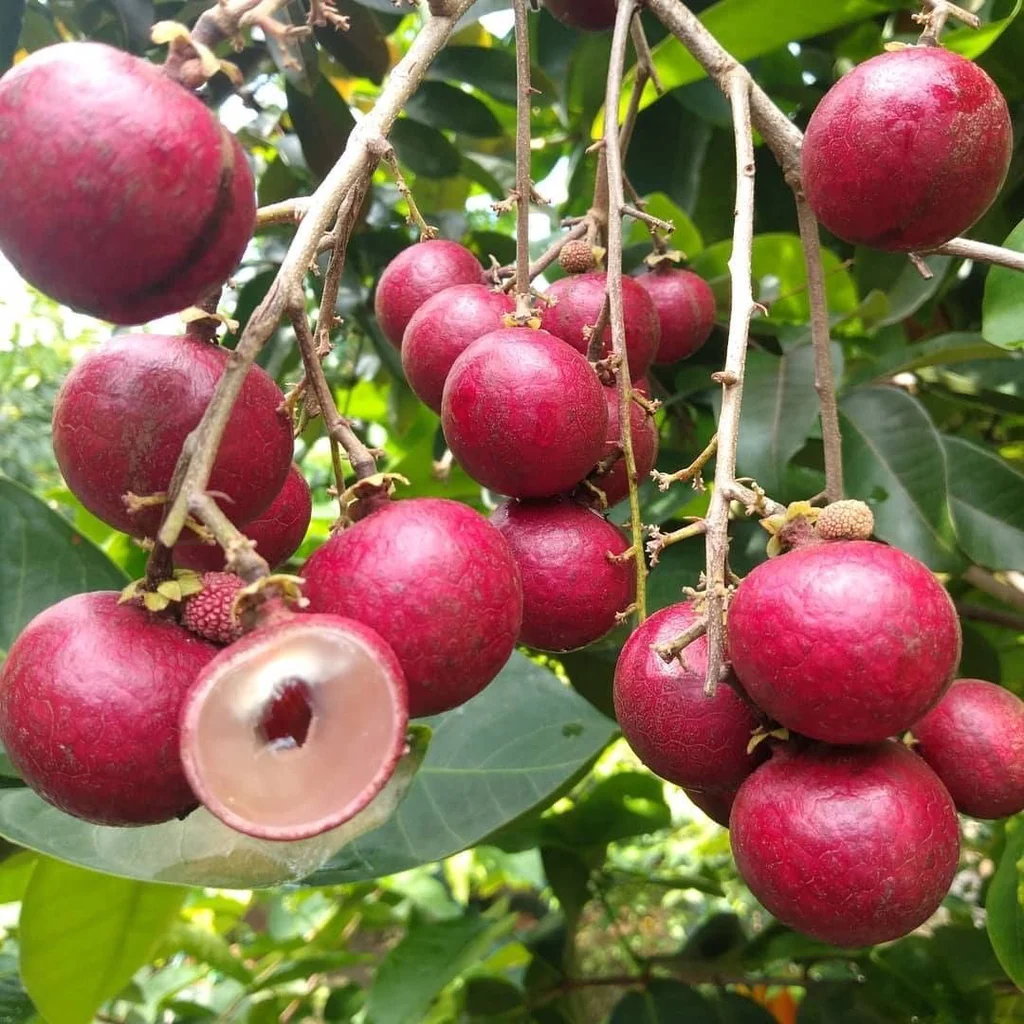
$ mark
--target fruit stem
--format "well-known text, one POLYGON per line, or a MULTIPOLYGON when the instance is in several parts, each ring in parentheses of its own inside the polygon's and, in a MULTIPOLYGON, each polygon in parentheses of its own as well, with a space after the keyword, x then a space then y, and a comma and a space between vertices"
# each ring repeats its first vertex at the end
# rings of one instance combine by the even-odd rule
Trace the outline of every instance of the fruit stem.
POLYGON ((416 226, 420 233, 420 242, 436 238, 438 234, 438 229, 427 224, 401 171, 397 155, 391 143, 385 143, 381 148, 380 159, 387 164, 395 180, 396 186, 400 194, 405 200, 409 208, 409 214, 408 223, 416 226))
POLYGON ((673 483, 680 482, 691 482, 695 491, 702 492, 706 489, 702 474, 706 465, 717 452, 718 448, 718 437, 716 433, 701 454, 687 467, 671 474, 656 471, 652 472, 652 477, 661 492, 667 492, 673 483))
POLYGON ((366 188, 376 165, 375 143, 386 136, 452 34, 459 19, 471 7, 473 0, 452 0, 450 16, 430 18, 392 72, 372 110, 354 128, 342 154, 313 195, 273 283, 246 325, 236 349, 232 352, 204 417, 187 442, 179 462, 178 487, 171 493, 167 511, 158 539, 168 548, 173 546, 185 525, 191 496, 205 492, 222 436, 249 369, 279 323, 294 304, 304 309, 303 282, 323 237, 333 223, 343 200, 357 187, 366 188))
POLYGON ((531 297, 529 238, 529 221, 530 203, 533 186, 531 174, 531 119, 533 87, 531 81, 530 44, 526 0, 514 0, 517 74, 516 188, 517 220, 515 294, 516 298, 516 319, 521 324, 527 324, 534 316, 531 297))
POLYGON ((949 17, 955 18, 971 28, 979 29, 982 21, 972 13, 947 0, 919 0, 925 10, 915 15, 914 20, 923 25, 924 29, 918 41, 919 45, 930 46, 938 46, 941 34, 949 17))
POLYGON ((269 567, 265 560, 257 553, 255 543, 243 534, 230 520, 209 495, 200 493, 190 499, 189 510, 213 535, 217 542, 224 550, 227 570, 236 574, 249 585, 269 575, 269 567))
POLYGON ((614 355, 618 358, 617 377, 620 437, 629 488, 630 524, 636 580, 637 621, 641 625, 646 619, 646 586, 648 570, 644 550, 644 529, 642 521, 632 432, 630 428, 633 386, 630 377, 626 344, 622 279, 623 251, 623 210, 625 206, 622 143, 617 122, 618 98, 621 91, 631 24, 637 9, 636 0, 622 0, 618 6, 607 79, 604 151, 608 190, 607 253, 607 297, 614 355))

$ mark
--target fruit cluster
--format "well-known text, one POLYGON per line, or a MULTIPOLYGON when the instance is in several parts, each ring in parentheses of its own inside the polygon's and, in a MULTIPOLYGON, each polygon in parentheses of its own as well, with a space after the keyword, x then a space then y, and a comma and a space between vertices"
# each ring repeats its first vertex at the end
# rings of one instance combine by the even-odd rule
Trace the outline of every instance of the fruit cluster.
POLYGON ((641 760, 662 777, 683 787, 712 818, 729 827, 736 865, 755 896, 784 923, 825 941, 847 947, 875 944, 906 934, 932 915, 950 887, 960 859, 957 811, 982 817, 1001 817, 1024 810, 1024 702, 992 683, 953 679, 962 650, 959 621, 947 592, 924 566, 899 550, 871 540, 871 512, 858 502, 839 502, 818 513, 799 508, 772 524, 782 554, 759 565, 739 584, 729 606, 727 628, 731 673, 710 699, 704 695, 708 642, 702 637, 666 663, 658 649, 689 629, 700 615, 690 602, 659 611, 629 638, 616 667, 615 710, 625 736, 641 760))

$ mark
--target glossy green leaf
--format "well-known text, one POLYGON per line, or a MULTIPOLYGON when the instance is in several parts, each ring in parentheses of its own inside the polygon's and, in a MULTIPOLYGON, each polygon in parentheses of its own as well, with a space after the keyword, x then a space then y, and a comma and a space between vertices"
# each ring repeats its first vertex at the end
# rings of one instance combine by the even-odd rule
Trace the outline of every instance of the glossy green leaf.
POLYGON ((657 979, 647 984, 643 990, 627 993, 614 1009, 608 1024, 679 1024, 684 1021, 688 1024, 720 1024, 720 1017, 710 1002, 697 990, 675 980, 657 979))
MULTIPOLYGON (((752 264, 757 299, 769 307, 771 320, 780 323, 808 323, 810 310, 807 289, 806 269, 802 245, 796 234, 773 233, 756 236, 753 241, 752 264)), ((828 249, 822 249, 829 309, 832 314, 848 314, 856 310, 858 303, 857 291, 852 278, 837 256, 828 249)), ((727 278, 732 241, 728 240, 709 246, 693 261, 692 269, 708 280, 727 278)))
MULTIPOLYGON (((657 192, 645 198, 645 210, 653 216, 673 224, 676 230, 667 238, 671 248, 681 251, 691 261, 704 249, 704 241, 699 231, 688 214, 663 192, 657 192)), ((630 245, 650 243, 650 234, 648 228, 642 222, 634 221, 630 224, 625 243, 630 245)))
POLYGON ((8 479, 0 478, 0 596, 0 651, 5 651, 20 631, 37 613, 71 595, 94 590, 121 590, 128 579, 104 554, 36 496, 8 479))
POLYGON ((289 114, 301 144, 307 165, 315 176, 321 180, 328 173, 342 153, 356 122, 348 105, 328 78, 320 75, 310 96, 288 83, 286 87, 289 114))
POLYGON ((548 671, 517 653, 496 680, 481 694, 461 708, 425 721, 434 729, 430 751, 398 813, 388 823, 341 851, 326 867, 309 877, 310 884, 330 884, 387 875, 446 857, 478 842, 484 837, 545 800, 607 744, 616 731, 616 725, 548 671))
POLYGON ((498 937, 511 930, 514 918, 493 920, 486 917, 465 916, 446 921, 414 923, 400 943, 391 951, 377 970, 368 998, 367 1009, 369 1024, 404 1024, 424 1020, 433 1000, 447 985, 480 960, 498 937))
POLYGON ((1002 18, 983 22, 980 29, 965 27, 946 33, 942 40, 943 46, 971 60, 975 60, 987 51, 1003 34, 1018 16, 1024 6, 1024 0, 1017 0, 1011 13, 1002 18))
POLYGON ((391 58, 385 34, 378 23, 376 16, 354 0, 334 0, 339 14, 348 19, 348 27, 342 30, 329 26, 315 29, 315 37, 318 44, 354 75, 367 78, 380 85, 390 65, 391 58))
POLYGON ((148 962, 181 907, 185 890, 113 878, 45 858, 38 863, 25 896, 20 918, 21 970, 26 989, 49 1024, 86 1024, 104 1001, 116 995, 142 965, 148 962))
MULTIPOLYGON (((986 340, 1003 348, 1012 350, 1024 348, 1024 275, 1006 267, 991 267, 986 280, 983 305, 982 334, 986 340)), ((1002 243, 1004 247, 1017 251, 1024 251, 1024 221, 1022 221, 1002 243)))
POLYGON ((484 138, 493 138, 503 134, 503 127, 488 106, 475 96, 445 82, 439 81, 425 81, 406 105, 405 111, 412 118, 439 129, 448 129, 466 135, 484 138))
POLYGON ((5 4, 0 12, 0 74, 4 73, 11 65, 17 48, 26 6, 26 0, 13 0, 5 4))
POLYGON ((1011 570, 1024 571, 1024 476, 990 450, 958 437, 946 436, 942 439, 946 456, 951 510, 960 546, 973 562, 993 570, 1011 570))
POLYGON ((459 173, 461 165, 461 154, 440 131, 426 124, 408 117, 402 117, 394 124, 391 135, 391 141, 402 163, 417 174, 429 178, 442 178, 454 176, 459 173))
POLYGON ((1007 824, 1007 840, 997 870, 990 883, 986 899, 987 927, 992 946, 1002 967, 1019 988, 1024 989, 1024 815, 1018 815, 1007 824))
POLYGON ((19 974, 18 958, 8 953, 1 953, 0 958, 0 1020, 5 1024, 23 1024, 33 1019, 36 1015, 36 1009, 23 984, 19 974))
MULTIPOLYGON (((810 345, 802 345, 788 350, 780 357, 761 350, 753 350, 749 353, 746 370, 737 464, 742 476, 753 477, 766 492, 781 501, 786 501, 786 471, 791 459, 805 444, 819 417, 819 403, 814 384, 815 376, 814 352, 810 345)), ((833 357, 837 379, 842 377, 842 351, 838 345, 832 345, 833 357)))
POLYGON ((963 566, 963 558, 956 546, 946 487, 946 461, 940 437, 923 406, 905 392, 892 387, 858 389, 840 403, 847 496, 868 502, 874 510, 877 536, 910 553, 936 571, 955 571, 963 566))
MULTIPOLYGON (((816 0, 721 0, 700 15, 700 20, 724 48, 743 63, 792 42, 815 37, 838 27, 872 17, 901 6, 900 0, 830 0, 826 4, 816 0)), ((655 67, 667 91, 704 78, 703 69, 675 37, 670 36, 653 48, 655 67)), ((633 86, 633 72, 625 80, 620 106, 620 117, 624 115, 633 86)), ((649 83, 642 97, 642 108, 658 99, 658 92, 649 83)))
POLYGON ((886 312, 874 326, 883 326, 902 321, 919 309, 938 292, 944 282, 946 270, 952 262, 952 257, 931 255, 924 260, 933 274, 930 278, 925 278, 904 253, 890 253, 858 246, 855 253, 854 270, 856 282, 861 295, 866 295, 873 290, 879 290, 885 294, 888 304, 886 312))
MULTIPOLYGON (((477 46, 460 45, 447 47, 436 58, 427 74, 428 79, 458 81, 467 83, 481 90, 497 101, 512 105, 516 103, 516 68, 514 55, 508 49, 477 46)), ((540 91, 533 101, 538 104, 553 103, 555 89, 543 73, 535 67, 532 71, 533 85, 540 91)))
POLYGON ((946 366, 982 360, 1002 360, 1007 358, 1006 351, 987 342, 979 334, 965 332, 941 335, 912 345, 906 345, 887 351, 876 360, 862 362, 846 375, 845 385, 850 385, 888 378, 904 372, 910 372, 932 366, 946 366))
POLYGON ((182 821, 131 829, 97 826, 63 814, 27 789, 0 790, 0 834, 23 846, 93 870, 132 879, 224 888, 262 888, 298 880, 318 868, 336 851, 362 833, 376 828, 393 814, 423 758, 428 741, 428 731, 418 726, 411 739, 411 747, 386 787, 369 806, 344 825, 321 836, 296 842, 273 842, 254 839, 231 830, 201 808, 182 821))

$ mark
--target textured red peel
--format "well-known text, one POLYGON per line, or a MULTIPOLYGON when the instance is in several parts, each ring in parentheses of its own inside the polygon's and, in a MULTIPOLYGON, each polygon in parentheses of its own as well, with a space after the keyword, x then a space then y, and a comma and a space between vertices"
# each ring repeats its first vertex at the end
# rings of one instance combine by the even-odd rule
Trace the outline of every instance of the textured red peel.
POLYGON ((691 356, 707 342, 716 320, 716 302, 714 294, 705 280, 695 273, 665 265, 636 277, 637 283, 646 290, 653 300, 659 316, 661 339, 654 362, 659 365, 668 365, 691 356))

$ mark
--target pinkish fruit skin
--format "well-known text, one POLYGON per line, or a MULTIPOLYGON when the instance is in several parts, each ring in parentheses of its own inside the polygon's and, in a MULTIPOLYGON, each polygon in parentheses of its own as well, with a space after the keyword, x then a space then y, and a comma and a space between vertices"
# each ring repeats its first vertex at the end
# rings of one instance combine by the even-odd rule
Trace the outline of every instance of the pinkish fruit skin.
POLYGON ((119 826, 154 824, 186 815, 197 802, 181 770, 178 754, 178 717, 186 693, 199 673, 219 649, 197 638, 173 622, 154 616, 134 604, 119 604, 116 592, 97 592, 69 597, 35 617, 14 642, 0 673, 0 741, 25 782, 44 799, 69 814, 97 824, 119 826))
POLYGON ((736 790, 713 793, 701 792, 687 789, 683 790, 692 803, 714 822, 725 828, 729 828, 731 808, 735 800, 736 790))
MULTIPOLYGON (((125 334, 116 336, 85 356, 71 371, 54 401, 53 445, 58 464, 70 489, 88 510, 114 528, 136 536, 155 536, 164 510, 158 505, 130 515, 122 500, 127 491, 142 497, 167 490, 184 441, 203 415, 230 355, 226 349, 193 338, 125 334)), ((228 496, 221 505, 236 524, 243 526, 266 509, 283 486, 291 461, 293 446, 290 418, 280 409, 284 398, 274 381, 258 366, 248 372, 219 449, 208 489, 228 496)))
POLYGON ((949 595, 925 566, 900 550, 870 541, 824 543, 796 550, 758 565, 740 584, 728 610, 728 648, 733 669, 751 699, 772 718, 793 731, 825 742, 851 744, 879 742, 912 726, 940 697, 951 681, 960 657, 961 637, 959 621, 949 595))
POLYGON ((447 288, 424 303, 411 318, 402 341, 402 362, 410 387, 424 403, 437 412, 441 411, 444 384, 456 359, 477 339, 504 326, 504 317, 514 311, 514 303, 508 296, 480 284, 467 284, 447 288))
MULTIPOLYGON (((541 311, 541 325, 543 329, 564 340, 586 356, 590 341, 584 336, 584 328, 595 326, 604 303, 607 285, 607 273, 597 271, 563 278, 551 285, 545 296, 557 301, 552 306, 545 305, 541 311)), ((638 379, 646 375, 657 353, 661 330, 658 312, 651 298, 634 278, 623 277, 623 290, 627 354, 631 378, 638 379)), ((603 334, 603 357, 610 356, 612 349, 611 329, 607 326, 603 334)))
MULTIPOLYGON (((286 615, 247 635, 218 654, 199 675, 181 710, 180 756, 185 775, 206 808, 228 826, 249 836, 276 841, 295 841, 319 835, 346 822, 366 807, 388 782, 405 750, 408 719, 407 693, 402 671, 394 652, 378 634, 358 622, 331 615, 286 615), (380 758, 373 776, 352 800, 328 808, 314 819, 273 825, 255 821, 239 809, 235 793, 218 794, 209 783, 210 759, 223 751, 219 743, 204 743, 204 713, 225 678, 251 657, 279 643, 304 644, 306 635, 313 635, 319 629, 342 632, 350 642, 371 658, 390 697, 391 720, 386 747, 373 749, 373 758, 380 758)), ((335 764, 321 766, 316 781, 328 784, 324 791, 329 796, 331 772, 343 770, 344 750, 339 750, 335 764)), ((308 726, 310 733, 317 728, 318 707, 326 701, 313 689, 310 694, 312 720, 308 726)), ((287 761, 278 762, 278 772, 287 772, 287 761)), ((272 751, 262 750, 261 757, 274 756, 272 751)))
POLYGON ((1024 811, 1024 702, 1008 690, 986 681, 964 678, 956 681, 934 708, 912 728, 918 744, 917 750, 934 770, 949 791, 959 811, 977 818, 1000 819, 1024 811))
POLYGON ((959 830, 955 809, 947 791, 926 764, 900 744, 888 742, 876 746, 840 749, 815 746, 801 752, 778 751, 739 788, 730 816, 730 839, 738 871, 759 901, 784 924, 822 941, 848 948, 872 945, 901 937, 924 923, 936 911, 952 883, 959 861, 959 830))
POLYGON ((181 624, 192 633, 217 645, 227 645, 241 638, 243 631, 242 624, 233 612, 234 602, 245 584, 238 576, 224 572, 207 572, 202 579, 202 590, 188 598, 182 605, 181 624))
MULTIPOLYGON (((642 483, 648 478, 656 463, 660 444, 658 429, 654 419, 637 402, 631 402, 630 417, 631 432, 638 482, 642 483)), ((609 508, 628 497, 629 491, 628 477, 624 456, 620 456, 612 465, 607 473, 593 478, 592 482, 605 493, 609 508)), ((608 410, 608 426, 603 459, 617 449, 621 450, 621 438, 619 426, 619 406, 618 393, 615 388, 605 387, 604 394, 608 410)), ((590 493, 589 498, 596 500, 596 496, 590 493)))
POLYGON ((707 342, 716 321, 716 300, 713 292, 705 280, 693 272, 666 266, 661 266, 634 279, 650 294, 658 313, 661 330, 661 339, 654 362, 658 365, 668 365, 691 356, 707 342))
POLYGON ((604 449, 607 426, 607 411, 601 383, 587 360, 571 347, 545 331, 507 327, 479 338, 456 360, 444 389, 441 418, 445 436, 457 463, 477 482, 503 495, 521 498, 549 497, 573 489, 597 463, 604 449))
MULTIPOLYGON (((244 526, 245 535, 256 543, 257 551, 273 569, 285 562, 298 550, 308 530, 312 514, 312 498, 309 486, 298 466, 291 465, 283 487, 268 509, 244 526)), ((178 566, 203 572, 220 571, 225 568, 224 550, 217 544, 176 544, 174 551, 174 561, 178 566)))
POLYGON ((391 503, 332 538, 309 559, 302 572, 310 611, 349 617, 375 630, 395 650, 408 684, 411 717, 422 717, 457 707, 485 689, 510 658, 522 625, 523 599, 519 569, 506 540, 485 518, 469 507, 444 499, 412 499, 391 503))
POLYGON ((871 58, 839 81, 825 96, 810 119, 802 150, 802 176, 808 201, 822 224, 848 242, 894 251, 925 250, 940 245, 971 227, 995 200, 1007 173, 1012 151, 1012 130, 1007 104, 992 79, 977 65, 941 47, 913 47, 871 58))
POLYGON ((519 641, 542 651, 563 652, 583 648, 604 636, 617 625, 616 616, 631 604, 635 595, 635 575, 631 561, 613 562, 608 555, 621 555, 629 546, 621 531, 598 514, 565 498, 532 502, 508 501, 499 506, 490 518, 509 544, 521 572, 523 592, 523 623, 519 641))
POLYGON ((681 659, 667 664, 652 647, 675 639, 693 623, 697 614, 689 603, 680 603, 655 613, 629 637, 621 653, 615 671, 613 696, 616 715, 625 738, 642 762, 659 776, 689 790, 720 793, 736 788, 767 755, 762 743, 752 754, 746 751, 753 731, 765 723, 755 708, 731 685, 720 685, 714 698, 705 698, 703 690, 707 668, 707 640, 703 636, 684 649, 681 659))
POLYGON ((602 31, 610 29, 614 26, 616 13, 615 0, 545 0, 545 5, 554 17, 569 27, 585 31, 602 31))
POLYGON ((241 258, 255 226, 254 183, 243 149, 194 95, 165 76, 159 66, 99 43, 70 42, 46 47, 19 63, 0 80, 0 192, 4 197, 4 213, 0 221, 0 248, 27 280, 63 304, 115 323, 139 324, 190 306, 227 279, 241 258))
POLYGON ((378 282, 375 298, 375 310, 379 325, 385 336, 397 348, 401 348, 404 333, 412 317, 421 306, 441 291, 460 284, 480 284, 483 280, 483 270, 478 260, 468 249, 452 241, 435 239, 415 244, 404 250, 385 268, 378 282))

